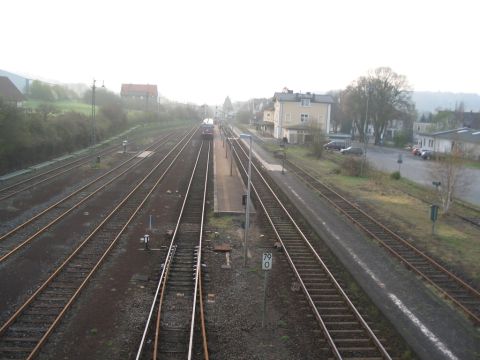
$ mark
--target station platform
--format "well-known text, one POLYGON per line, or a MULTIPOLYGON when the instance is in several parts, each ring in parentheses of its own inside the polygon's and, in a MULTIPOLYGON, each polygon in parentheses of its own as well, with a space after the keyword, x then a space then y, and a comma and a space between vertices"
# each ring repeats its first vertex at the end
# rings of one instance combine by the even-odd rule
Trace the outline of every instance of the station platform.
POLYGON ((215 125, 213 142, 214 154, 214 213, 217 215, 225 215, 244 214, 245 210, 242 204, 242 195, 246 193, 246 188, 241 178, 237 167, 235 161, 231 162, 231 157, 230 150, 224 142, 221 136, 218 126, 215 125))

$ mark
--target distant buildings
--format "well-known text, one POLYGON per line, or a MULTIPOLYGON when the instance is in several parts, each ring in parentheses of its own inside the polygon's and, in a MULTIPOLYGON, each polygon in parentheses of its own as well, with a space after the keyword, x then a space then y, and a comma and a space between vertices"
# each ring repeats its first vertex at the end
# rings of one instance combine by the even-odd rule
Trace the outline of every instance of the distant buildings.
POLYGON ((120 94, 122 99, 125 103, 131 107, 140 109, 145 110, 153 110, 157 109, 158 99, 158 94, 157 85, 143 84, 122 84, 120 94))
POLYGON ((3 70, 0 69, 0 76, 4 76, 10 79, 12 82, 22 94, 28 94, 29 92, 30 87, 31 83, 31 79, 26 78, 20 75, 16 74, 3 70))
POLYGON ((422 149, 435 151, 435 152, 448 154, 454 149, 458 149, 467 157, 480 160, 480 130, 476 130, 465 127, 456 129, 429 133, 422 133, 418 134, 419 140, 419 145, 422 149))
POLYGON ((23 95, 9 78, 5 76, 0 76, 0 98, 5 102, 16 106, 17 107, 21 107, 26 99, 24 95, 23 95))

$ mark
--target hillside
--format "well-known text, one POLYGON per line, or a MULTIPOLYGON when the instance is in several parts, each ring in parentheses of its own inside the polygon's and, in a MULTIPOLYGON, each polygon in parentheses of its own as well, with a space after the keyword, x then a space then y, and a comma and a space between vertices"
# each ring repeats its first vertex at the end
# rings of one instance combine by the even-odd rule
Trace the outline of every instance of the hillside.
POLYGON ((433 112, 437 109, 449 109, 454 110, 455 106, 463 102, 465 107, 465 111, 472 111, 476 112, 480 111, 480 95, 471 93, 434 92, 419 91, 417 92, 413 92, 412 99, 416 104, 416 108, 420 113, 427 112, 433 112))

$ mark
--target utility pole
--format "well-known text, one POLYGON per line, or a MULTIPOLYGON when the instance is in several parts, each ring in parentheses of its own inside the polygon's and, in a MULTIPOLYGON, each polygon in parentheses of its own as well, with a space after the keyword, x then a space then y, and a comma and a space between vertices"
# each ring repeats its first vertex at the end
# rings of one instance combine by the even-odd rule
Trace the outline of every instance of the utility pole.
MULTIPOLYGON (((91 144, 93 148, 96 144, 96 129, 95 125, 96 111, 95 97, 96 87, 96 81, 98 80, 93 79, 92 90, 92 144, 91 144)), ((102 80, 102 88, 105 88, 104 83, 102 80)))
POLYGON ((367 84, 366 93, 367 97, 366 102, 366 106, 365 119, 364 126, 363 139, 364 143, 363 160, 361 164, 361 168, 360 175, 363 176, 364 174, 364 169, 366 165, 367 155, 368 135, 367 137, 368 123, 368 114, 369 102, 370 94, 372 90, 372 86, 369 82, 369 84, 367 84))

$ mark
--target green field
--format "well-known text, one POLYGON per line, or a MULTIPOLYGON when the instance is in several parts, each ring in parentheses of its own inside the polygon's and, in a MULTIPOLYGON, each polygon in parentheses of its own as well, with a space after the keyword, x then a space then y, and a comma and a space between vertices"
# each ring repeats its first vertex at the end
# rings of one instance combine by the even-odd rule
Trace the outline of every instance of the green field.
MULTIPOLYGON (((59 112, 69 112, 71 111, 85 114, 86 115, 90 115, 92 110, 91 104, 87 104, 79 101, 60 101, 48 102, 37 100, 26 100, 24 107, 27 108, 36 109, 42 104, 46 104, 54 106, 59 112)), ((98 106, 97 109, 98 112, 98 106)))

